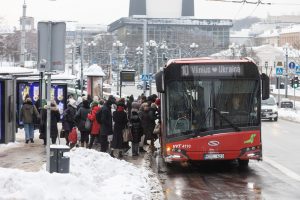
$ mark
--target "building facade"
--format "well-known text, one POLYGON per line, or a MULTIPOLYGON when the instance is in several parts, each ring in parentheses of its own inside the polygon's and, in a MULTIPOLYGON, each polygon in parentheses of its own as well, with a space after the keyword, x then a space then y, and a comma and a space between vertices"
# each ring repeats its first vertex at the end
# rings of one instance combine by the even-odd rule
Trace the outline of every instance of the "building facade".
POLYGON ((163 61, 163 53, 169 58, 191 57, 204 56, 208 56, 211 54, 227 48, 229 44, 229 31, 232 26, 232 20, 210 19, 197 19, 189 17, 173 18, 150 18, 139 16, 133 16, 135 17, 122 18, 112 23, 108 27, 108 32, 112 33, 119 40, 127 47, 128 58, 130 63, 134 64, 135 56, 137 47, 143 46, 143 34, 144 36, 143 27, 145 22, 147 25, 147 41, 153 40, 157 45, 154 52, 160 66, 163 61), (163 50, 160 48, 162 44, 165 44, 168 48, 163 50), (191 46, 193 43, 198 45, 193 47, 191 46))

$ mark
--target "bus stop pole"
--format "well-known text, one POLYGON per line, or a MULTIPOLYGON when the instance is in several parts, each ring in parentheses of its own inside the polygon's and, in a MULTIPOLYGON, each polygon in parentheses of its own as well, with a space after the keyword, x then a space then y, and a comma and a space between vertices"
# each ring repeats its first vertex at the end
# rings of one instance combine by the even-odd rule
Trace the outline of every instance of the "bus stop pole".
POLYGON ((52 69, 52 65, 51 60, 52 60, 51 55, 52 44, 51 46, 52 39, 51 37, 52 29, 52 25, 50 21, 48 24, 48 64, 48 68, 46 68, 50 71, 48 71, 47 88, 47 113, 46 140, 46 169, 49 173, 50 171, 50 140, 51 114, 51 101, 51 75, 50 70, 52 69))
POLYGON ((47 85, 47 139, 46 137, 47 141, 47 171, 50 172, 50 138, 51 116, 51 75, 49 72, 48 76, 47 85))

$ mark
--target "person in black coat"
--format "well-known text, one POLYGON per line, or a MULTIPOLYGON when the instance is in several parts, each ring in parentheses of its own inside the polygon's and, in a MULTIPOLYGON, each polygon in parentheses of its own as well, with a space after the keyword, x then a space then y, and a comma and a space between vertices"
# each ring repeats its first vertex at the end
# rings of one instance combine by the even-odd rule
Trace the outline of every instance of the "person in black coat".
MULTIPOLYGON (((114 130, 113 134, 113 138, 111 146, 113 149, 119 151, 118 153, 118 157, 122 157, 123 141, 123 130, 126 126, 128 121, 126 111, 125 113, 125 109, 123 106, 119 105, 118 107, 117 105, 117 110, 113 112, 114 130)), ((112 153, 113 155, 113 152, 112 153)))
POLYGON ((131 126, 132 140, 132 155, 134 156, 138 156, 139 150, 139 142, 141 142, 141 138, 143 134, 142 128, 141 121, 138 114, 137 110, 134 110, 133 108, 131 115, 130 122, 131 126))
POLYGON ((108 135, 112 135, 113 134, 112 125, 112 114, 111 110, 112 104, 115 104, 115 99, 111 94, 108 99, 101 109, 101 120, 100 125, 101 123, 100 134, 100 143, 101 147, 100 151, 102 152, 106 152, 108 149, 108 135))
POLYGON ((69 139, 68 139, 70 131, 71 131, 74 126, 75 128, 75 124, 76 106, 76 101, 70 97, 69 102, 67 106, 67 109, 64 111, 63 116, 62 122, 62 126, 65 132, 66 145, 69 145, 69 139))
MULTIPOLYGON (((56 140, 58 136, 58 132, 57 123, 58 123, 60 119, 60 115, 59 110, 57 106, 55 101, 52 101, 50 110, 51 108, 50 129, 50 135, 52 144, 56 144, 56 140)), ((40 113, 41 111, 40 135, 40 139, 43 139, 44 141, 44 145, 46 145, 46 141, 47 139, 46 135, 47 123, 47 107, 46 105, 41 109, 40 113)))
POLYGON ((85 122, 87 118, 87 116, 90 112, 91 111, 89 101, 85 99, 82 101, 82 105, 78 110, 75 117, 77 125, 78 128, 81 134, 81 147, 82 147, 86 146, 84 147, 88 148, 89 142, 89 138, 90 130, 87 130, 85 127, 85 122))

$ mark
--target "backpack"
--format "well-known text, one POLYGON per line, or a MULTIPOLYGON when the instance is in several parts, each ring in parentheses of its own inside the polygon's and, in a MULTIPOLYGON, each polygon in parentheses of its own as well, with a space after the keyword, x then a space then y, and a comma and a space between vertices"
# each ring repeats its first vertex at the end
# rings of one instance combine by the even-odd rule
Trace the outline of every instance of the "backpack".
POLYGON ((102 110, 102 108, 99 108, 101 109, 97 111, 96 116, 96 121, 100 124, 101 124, 102 110))

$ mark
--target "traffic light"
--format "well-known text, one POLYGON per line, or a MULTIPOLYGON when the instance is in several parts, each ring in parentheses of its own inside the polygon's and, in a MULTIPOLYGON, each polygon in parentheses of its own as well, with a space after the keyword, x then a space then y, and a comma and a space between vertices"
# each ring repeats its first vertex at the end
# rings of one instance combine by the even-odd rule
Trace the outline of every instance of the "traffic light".
POLYGON ((299 78, 298 77, 294 77, 294 88, 298 88, 299 86, 299 78))
POLYGON ((81 87, 80 80, 78 79, 76 80, 75 89, 81 89, 81 87))
POLYGON ((76 53, 77 55, 81 55, 81 46, 76 46, 76 53))
POLYGON ((83 90, 86 90, 87 88, 87 80, 83 80, 83 90))
POLYGON ((294 78, 290 79, 290 85, 293 89, 294 85, 294 78))

